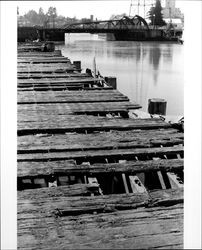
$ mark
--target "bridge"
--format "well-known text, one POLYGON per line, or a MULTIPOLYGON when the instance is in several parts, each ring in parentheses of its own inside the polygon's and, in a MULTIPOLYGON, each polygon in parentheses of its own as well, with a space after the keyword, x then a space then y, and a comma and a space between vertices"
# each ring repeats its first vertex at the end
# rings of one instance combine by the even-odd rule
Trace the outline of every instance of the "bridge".
POLYGON ((62 29, 64 30, 68 33, 75 33, 73 32, 80 33, 86 32, 95 33, 113 33, 118 31, 133 30, 141 30, 141 29, 145 30, 149 30, 149 27, 146 21, 140 16, 137 15, 132 18, 125 16, 123 18, 114 20, 98 21, 90 22, 78 23, 68 24, 63 26, 62 29))
MULTIPOLYGON (((145 19, 138 15, 133 16, 135 17, 131 17, 125 16, 120 19, 100 21, 75 23, 63 25, 62 27, 54 28, 34 27, 30 28, 35 31, 35 39, 39 38, 40 40, 65 41, 65 33, 98 33, 113 33, 115 40, 131 40, 135 41, 137 40, 141 41, 146 40, 164 40, 164 31, 153 27, 149 27, 145 19)), ((18 38, 20 38, 23 32, 18 27, 18 38)), ((29 33, 29 27, 24 27, 25 30, 26 28, 29 33)), ((20 28, 23 29, 23 27, 20 28)))

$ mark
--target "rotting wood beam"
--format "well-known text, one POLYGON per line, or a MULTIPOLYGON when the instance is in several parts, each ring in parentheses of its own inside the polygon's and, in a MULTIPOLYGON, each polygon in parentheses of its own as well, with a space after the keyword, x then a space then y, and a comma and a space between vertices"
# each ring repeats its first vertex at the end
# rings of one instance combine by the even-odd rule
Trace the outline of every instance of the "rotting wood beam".
POLYGON ((47 176, 52 174, 57 176, 62 175, 67 175, 74 174, 72 175, 85 174, 91 174, 124 173, 132 174, 137 173, 155 171, 162 171, 166 172, 169 171, 182 170, 184 163, 183 159, 172 159, 164 160, 160 159, 155 161, 153 160, 141 161, 128 161, 124 163, 116 163, 100 164, 96 163, 91 165, 86 164, 78 165, 72 161, 65 160, 61 161, 41 162, 30 161, 18 162, 17 173, 18 178, 27 178, 41 176, 47 176))
POLYGON ((129 210, 116 211, 111 213, 87 214, 82 214, 78 216, 58 217, 47 217, 36 219, 29 218, 18 220, 18 247, 21 249, 30 249, 37 250, 41 248, 45 250, 54 249, 90 249, 112 249, 116 248, 125 249, 148 249, 150 248, 183 249, 183 205, 181 204, 169 207, 165 207, 141 208, 129 210))
POLYGON ((183 144, 183 134, 174 129, 157 129, 155 130, 145 130, 113 131, 107 132, 84 134, 69 133, 61 135, 53 134, 46 134, 38 136, 36 135, 27 135, 18 137, 18 153, 27 153, 42 152, 46 153, 49 151, 76 150, 88 150, 92 149, 97 150, 101 149, 126 148, 137 148, 156 147, 162 145, 167 146, 171 146, 179 144, 183 144))
POLYGON ((149 207, 160 206, 171 206, 175 205, 179 203, 183 203, 184 197, 184 193, 183 188, 178 188, 180 189, 170 189, 154 191, 150 191, 151 201, 148 205, 149 207))
POLYGON ((101 212, 107 211, 112 212, 116 210, 133 209, 139 207, 143 207, 148 205, 150 199, 148 194, 127 194, 92 196, 80 196, 70 197, 58 196, 52 197, 48 196, 41 197, 41 199, 32 200, 31 198, 27 199, 23 198, 23 191, 18 191, 18 219, 34 218, 58 216, 58 209, 63 216, 69 216, 87 213, 93 213, 94 211, 101 212))
POLYGON ((97 212, 101 213, 106 212, 113 212, 117 210, 128 210, 140 207, 168 206, 172 206, 178 204, 183 203, 183 189, 175 190, 167 190, 153 191, 152 194, 148 193, 118 194, 109 195, 93 196, 89 196, 81 197, 83 196, 68 197, 61 195, 62 190, 61 188, 58 196, 55 192, 54 198, 47 194, 51 191, 45 192, 39 197, 30 195, 29 199, 23 197, 23 194, 29 192, 37 192, 34 190, 18 191, 18 219, 35 218, 40 218, 55 216, 71 216, 81 214, 97 212))
POLYGON ((56 187, 58 188, 53 187, 49 188, 45 187, 46 188, 29 189, 21 191, 18 191, 18 198, 20 199, 22 199, 20 198, 29 200, 31 196, 31 200, 39 200, 44 199, 44 197, 48 198, 52 198, 62 196, 60 197, 79 196, 89 196, 92 194, 97 194, 99 190, 99 185, 95 184, 72 184, 74 185, 60 186, 56 187))
POLYGON ((142 156, 146 155, 152 157, 157 157, 162 156, 166 154, 171 155, 182 154, 184 149, 183 146, 173 146, 175 147, 153 148, 144 148, 128 149, 124 149, 102 150, 97 150, 75 151, 60 152, 54 153, 55 152, 51 153, 43 154, 45 153, 25 154, 18 154, 18 161, 54 161, 61 160, 76 159, 81 161, 82 160, 86 159, 86 161, 100 160, 104 158, 111 157, 118 159, 135 157, 136 156, 142 156))

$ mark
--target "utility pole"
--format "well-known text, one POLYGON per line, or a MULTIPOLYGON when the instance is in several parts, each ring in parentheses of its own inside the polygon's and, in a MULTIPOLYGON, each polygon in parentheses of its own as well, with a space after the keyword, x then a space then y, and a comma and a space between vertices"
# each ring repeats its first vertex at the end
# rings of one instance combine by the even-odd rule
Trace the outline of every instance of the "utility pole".
POLYGON ((146 18, 146 7, 148 7, 148 8, 153 6, 154 2, 154 0, 131 0, 130 4, 129 15, 130 16, 131 16, 133 11, 132 12, 132 7, 135 6, 136 6, 135 10, 135 14, 140 15, 141 9, 143 12, 144 18, 146 18))
POLYGON ((138 0, 138 16, 139 14, 139 10, 140 4, 140 0, 138 0))

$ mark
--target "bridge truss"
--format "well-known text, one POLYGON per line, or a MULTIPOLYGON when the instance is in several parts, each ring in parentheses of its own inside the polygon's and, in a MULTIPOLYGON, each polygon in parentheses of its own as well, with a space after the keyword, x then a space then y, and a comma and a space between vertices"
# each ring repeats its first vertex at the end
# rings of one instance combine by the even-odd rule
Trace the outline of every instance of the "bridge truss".
POLYGON ((149 30, 149 27, 145 19, 138 15, 134 15, 136 16, 129 18, 131 17, 125 16, 121 19, 102 21, 86 22, 69 24, 62 26, 61 29, 65 29, 64 30, 73 32, 85 30, 87 32, 91 31, 98 32, 102 32, 104 31, 109 32, 113 32, 117 30, 149 30))

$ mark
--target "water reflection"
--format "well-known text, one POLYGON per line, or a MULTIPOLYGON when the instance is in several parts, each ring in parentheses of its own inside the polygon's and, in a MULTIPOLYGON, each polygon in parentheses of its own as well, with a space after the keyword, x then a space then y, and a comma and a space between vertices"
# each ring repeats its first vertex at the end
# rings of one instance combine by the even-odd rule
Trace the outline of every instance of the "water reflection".
POLYGON ((159 47, 153 47, 155 48, 150 48, 149 51, 149 61, 151 65, 153 65, 154 70, 158 70, 158 68, 160 60, 161 55, 161 51, 159 47))
POLYGON ((163 57, 164 63, 170 63, 171 65, 173 57, 172 54, 172 46, 171 48, 172 44, 167 44, 165 47, 164 51, 163 52, 163 57))
POLYGON ((60 45, 59 48, 62 49, 63 54, 72 60, 81 60, 83 71, 87 68, 93 68, 93 58, 96 57, 96 64, 100 73, 104 76, 117 76, 117 86, 120 91, 131 99, 131 101, 137 102, 143 106, 143 110, 147 111, 148 99, 151 98, 163 98, 167 100, 167 114, 174 115, 183 115, 183 46, 178 44, 152 42, 114 41, 106 41, 95 35, 87 35, 86 33, 84 38, 82 34, 71 34, 68 38, 65 45, 60 45), (71 35, 73 39, 71 41, 71 35))

